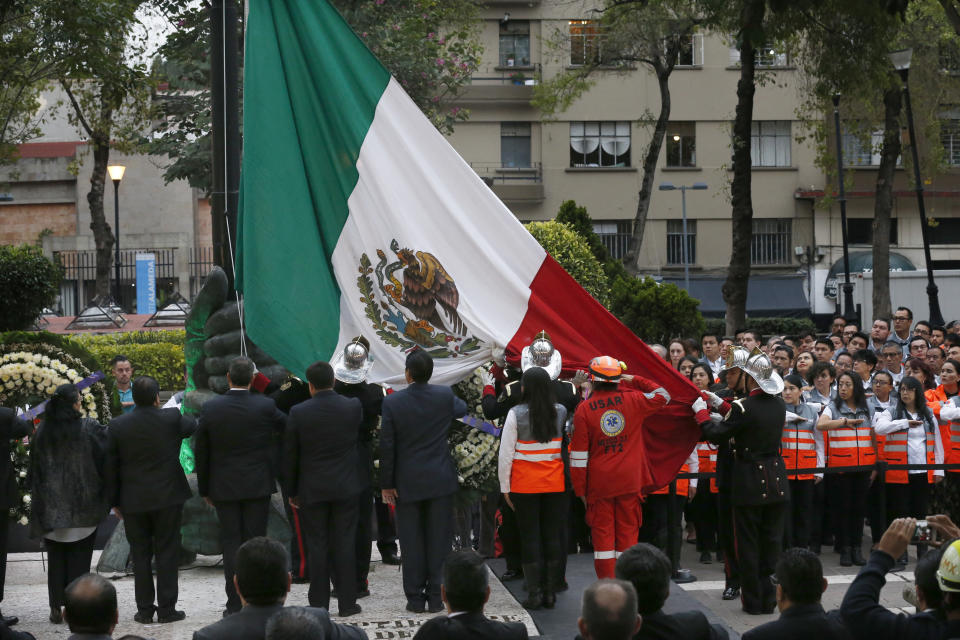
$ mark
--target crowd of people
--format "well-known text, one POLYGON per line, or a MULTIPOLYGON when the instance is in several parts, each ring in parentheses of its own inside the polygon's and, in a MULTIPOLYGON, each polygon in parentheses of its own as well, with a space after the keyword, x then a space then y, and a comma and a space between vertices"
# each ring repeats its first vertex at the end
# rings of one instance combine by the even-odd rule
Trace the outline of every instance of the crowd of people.
MULTIPOLYGON (((960 461, 960 323, 932 327, 901 306, 891 320, 875 318, 869 334, 837 316, 828 335, 764 336, 749 328, 729 337, 712 334, 650 346, 701 392, 693 407, 701 435, 670 487, 644 494, 647 460, 643 421, 672 401, 662 382, 630 374, 615 356, 601 355, 570 379, 562 380, 563 358, 544 331, 523 349, 519 369, 501 362, 483 373, 482 414, 502 427, 497 468, 499 488, 474 503, 477 553, 452 552, 458 477, 448 442, 449 425, 468 410, 450 387, 430 384, 434 362, 426 352, 414 349, 405 360, 407 386, 397 391, 366 381, 372 361, 368 340, 357 336, 331 361, 308 367, 305 379, 269 385, 245 356, 229 363, 228 392, 206 403, 197 418, 160 405, 159 386, 151 376, 135 377, 126 357, 115 358, 113 398, 116 416, 107 426, 82 417, 79 392, 73 384, 57 387, 36 430, 6 410, 0 413, 1 436, 9 440, 32 434, 29 482, 33 498, 31 527, 49 552, 48 593, 51 623, 77 622, 70 601, 95 592, 109 601, 109 589, 89 572, 97 526, 109 510, 124 522, 133 568, 137 623, 174 622, 187 616, 177 608, 181 510, 192 494, 179 459, 184 438, 193 444, 199 495, 217 512, 223 556, 225 604, 222 621, 196 632, 195 638, 236 637, 238 627, 274 628, 323 626, 325 637, 363 637, 325 617, 333 597, 344 619, 362 611, 358 600, 371 594, 367 580, 375 531, 383 562, 400 564, 395 541, 403 552, 402 579, 407 611, 454 614, 422 628, 423 637, 460 637, 465 626, 487 598, 484 563, 498 545, 508 567, 501 580, 525 579, 526 609, 554 608, 557 592, 565 590, 567 553, 592 551, 598 583, 584 593, 580 630, 583 638, 632 637, 671 637, 671 629, 700 629, 688 637, 721 638, 726 634, 695 616, 675 620, 661 611, 670 579, 677 576, 684 529, 704 563, 724 562, 726 600, 739 598, 746 613, 770 613, 788 603, 809 606, 814 588, 796 581, 816 579, 824 546, 833 546, 843 566, 904 567, 910 560, 901 533, 912 520, 954 504, 960 470, 935 468, 960 461), (295 538, 287 549, 266 539, 271 496, 280 491, 295 538), (290 581, 310 582, 307 611, 280 611, 290 581), (865 521, 869 522, 874 551, 868 560, 862 549, 865 521), (276 588, 257 582, 274 575, 276 588)), ((923 540, 916 543, 917 575, 926 557, 938 557, 923 540)), ((946 517, 932 521, 945 537, 956 532, 946 517)), ((524 637, 518 629, 503 629, 495 637, 524 637)), ((960 589, 960 575, 937 584, 960 589)))

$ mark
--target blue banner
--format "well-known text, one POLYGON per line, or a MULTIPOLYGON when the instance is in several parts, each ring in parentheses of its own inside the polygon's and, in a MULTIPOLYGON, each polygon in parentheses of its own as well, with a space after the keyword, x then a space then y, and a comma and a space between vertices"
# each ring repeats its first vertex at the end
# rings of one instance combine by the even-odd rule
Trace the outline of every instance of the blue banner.
POLYGON ((156 259, 154 254, 138 253, 136 257, 136 280, 137 314, 154 314, 156 310, 156 259))

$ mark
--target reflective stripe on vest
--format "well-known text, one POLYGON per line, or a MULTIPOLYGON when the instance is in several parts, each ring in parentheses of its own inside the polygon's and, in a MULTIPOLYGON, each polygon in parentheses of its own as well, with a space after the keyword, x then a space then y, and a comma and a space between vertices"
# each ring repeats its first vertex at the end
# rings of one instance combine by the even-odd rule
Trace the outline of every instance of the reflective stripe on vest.
MULTIPOLYGON (((909 435, 907 431, 903 430, 885 435, 885 441, 882 448, 883 458, 888 464, 905 464, 909 463, 908 448, 909 435)), ((908 480, 908 472, 904 470, 888 470, 885 475, 886 482, 894 484, 906 484, 908 480)), ((926 463, 931 464, 935 463, 934 440, 933 433, 925 430, 926 463)), ((928 483, 933 481, 933 471, 927 471, 928 483)))

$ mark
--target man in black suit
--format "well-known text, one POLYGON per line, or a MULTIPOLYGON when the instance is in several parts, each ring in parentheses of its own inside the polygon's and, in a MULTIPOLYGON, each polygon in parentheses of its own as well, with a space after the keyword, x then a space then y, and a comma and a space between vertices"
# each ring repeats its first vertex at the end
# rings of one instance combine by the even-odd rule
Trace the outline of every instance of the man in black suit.
POLYGON ((276 450, 287 419, 271 398, 251 393, 249 389, 254 376, 254 364, 249 358, 241 357, 231 362, 227 375, 230 391, 205 403, 200 416, 195 445, 196 470, 199 494, 215 507, 219 521, 227 600, 224 616, 240 611, 241 605, 233 584, 234 557, 240 545, 251 538, 266 535, 270 498, 276 487, 276 450))
POLYGON ((661 550, 648 543, 640 543, 625 551, 617 560, 615 567, 615 577, 629 582, 634 586, 638 599, 638 611, 644 622, 633 640, 672 640, 679 637, 688 640, 727 640, 729 634, 722 627, 709 623, 705 615, 698 610, 667 614, 662 611, 668 597, 673 570, 671 562, 661 550))
POLYGON ((159 385, 151 376, 140 376, 133 383, 134 410, 112 420, 109 424, 105 476, 107 494, 118 515, 123 518, 134 567, 135 595, 138 611, 134 618, 137 622, 150 623, 156 611, 160 623, 182 620, 186 614, 175 609, 178 596, 178 559, 180 547, 180 528, 183 503, 192 496, 179 459, 181 441, 194 433, 197 425, 191 416, 182 416, 177 409, 159 409, 159 385), (156 591, 153 582, 151 562, 156 557, 156 591))
MULTIPOLYGON (((9 509, 19 498, 19 493, 13 471, 9 444, 11 440, 19 439, 31 434, 33 430, 31 425, 26 421, 19 418, 13 409, 0 407, 0 443, 3 443, 3 450, 0 456, 0 496, 0 513, 6 514, 9 509)), ((4 522, 0 529, 0 603, 3 599, 6 565, 8 527, 4 522)), ((14 616, 4 616, 0 613, 0 622, 7 626, 12 626, 18 623, 18 618, 14 616)))
POLYGON ((443 610, 440 590, 443 560, 451 550, 452 542, 453 495, 458 489, 457 471, 448 444, 448 433, 452 420, 466 414, 466 404, 454 395, 450 387, 427 384, 433 372, 433 359, 424 351, 418 349, 407 355, 405 376, 410 386, 383 399, 381 433, 381 483, 383 501, 396 505, 397 525, 404 561, 402 565, 403 581, 408 611, 422 613, 427 605, 432 613, 443 610))
POLYGON ((339 616, 350 616, 362 611, 356 601, 357 591, 355 551, 358 511, 357 497, 362 488, 358 472, 358 441, 363 412, 360 400, 339 395, 333 391, 334 375, 332 367, 327 362, 316 362, 308 367, 306 374, 312 398, 291 408, 285 436, 285 476, 291 505, 299 509, 307 545, 311 580, 308 597, 311 606, 328 608, 330 597, 330 562, 332 558, 338 593, 339 616))
MULTIPOLYGON (((279 542, 263 537, 256 537, 242 544, 236 554, 235 588, 242 603, 240 611, 193 633, 193 640, 265 640, 268 620, 282 608, 290 588, 291 576, 287 568, 287 552, 279 542)), ((365 640, 366 635, 356 627, 331 623, 327 610, 313 607, 304 609, 319 620, 322 630, 322 635, 315 636, 327 640, 365 640)))
POLYGON ((743 634, 743 640, 804 640, 810 638, 821 640, 845 640, 850 637, 840 618, 827 615, 820 603, 822 594, 827 587, 819 557, 811 551, 801 548, 792 548, 782 553, 776 567, 776 597, 780 615, 779 619, 759 626, 743 634))
POLYGON ((450 554, 445 560, 443 572, 442 598, 448 613, 428 620, 416 633, 413 640, 523 640, 529 637, 526 628, 522 623, 507 623, 491 620, 484 616, 483 609, 490 596, 487 568, 482 557, 472 551, 458 551, 450 554))

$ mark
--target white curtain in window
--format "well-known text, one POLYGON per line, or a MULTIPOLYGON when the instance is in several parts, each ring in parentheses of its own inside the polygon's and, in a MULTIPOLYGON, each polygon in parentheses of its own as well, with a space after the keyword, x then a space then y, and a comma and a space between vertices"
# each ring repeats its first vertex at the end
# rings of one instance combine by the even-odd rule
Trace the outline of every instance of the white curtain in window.
POLYGON ((575 152, 583 154, 590 154, 597 150, 600 143, 599 139, 595 138, 571 138, 570 145, 575 152))
POLYGON ((630 149, 630 141, 622 139, 613 139, 605 138, 600 141, 603 151, 611 155, 620 156, 630 149))

